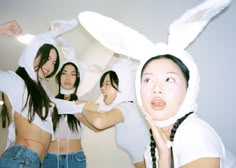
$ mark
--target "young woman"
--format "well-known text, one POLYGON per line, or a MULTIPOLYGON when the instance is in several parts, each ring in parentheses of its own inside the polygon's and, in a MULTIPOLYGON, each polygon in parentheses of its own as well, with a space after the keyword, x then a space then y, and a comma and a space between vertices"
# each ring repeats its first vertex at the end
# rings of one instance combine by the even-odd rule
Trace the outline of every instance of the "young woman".
POLYGON ((0 157, 0 167, 18 167, 22 166, 31 167, 41 167, 41 162, 44 158, 50 141, 51 136, 49 132, 50 126, 50 113, 53 109, 53 105, 43 88, 40 81, 52 76, 56 73, 59 65, 59 57, 57 49, 53 45, 49 44, 43 44, 38 50, 36 54, 32 65, 35 73, 36 78, 32 79, 27 70, 28 67, 24 66, 22 63, 15 73, 10 71, 6 72, 1 71, 0 74, 1 81, 0 87, 1 91, 5 93, 8 97, 10 101, 10 107, 6 109, 12 109, 12 116, 16 130, 16 135, 15 144, 6 150, 4 154, 0 157))
MULTIPOLYGON (((54 132, 44 163, 44 168, 59 167, 73 167, 86 168, 86 157, 83 150, 81 142, 81 138, 84 130, 84 125, 73 115, 71 114, 57 115, 57 113, 53 115, 53 120, 55 128, 54 127, 54 132)), ((59 92, 56 98, 71 101, 77 101, 78 99, 77 95, 76 95, 78 87, 80 83, 81 76, 81 72, 79 70, 79 65, 77 59, 70 59, 63 64, 60 70, 56 76, 56 81, 59 86, 59 92)))
MULTIPOLYGON (((90 110, 90 106, 87 105, 83 114, 90 124, 97 128, 97 129, 102 130, 115 126, 116 132, 116 141, 118 145, 126 151, 127 151, 133 162, 136 168, 144 168, 145 166, 143 154, 144 154, 145 147, 148 143, 148 138, 144 136, 148 136, 148 130, 145 121, 142 117, 137 105, 133 101, 135 100, 128 97, 128 93, 131 90, 123 88, 130 84, 128 80, 122 80, 125 74, 126 76, 129 71, 127 71, 122 75, 116 71, 110 70, 103 74, 100 80, 100 87, 103 97, 103 101, 106 106, 106 110, 100 106, 98 111, 94 111, 90 110), (99 112, 101 109, 104 113, 99 112)), ((122 69, 120 66, 120 70, 122 69)))
POLYGON ((188 54, 181 54, 177 56, 177 57, 169 54, 156 56, 149 59, 142 67, 141 74, 140 94, 147 121, 151 124, 151 142, 145 153, 145 159, 147 168, 164 167, 171 167, 171 163, 176 167, 186 168, 199 167, 206 167, 211 168, 222 167, 234 167, 236 164, 225 151, 224 145, 218 135, 210 125, 198 117, 194 112, 196 112, 196 103, 199 81, 199 77, 196 65, 188 54))

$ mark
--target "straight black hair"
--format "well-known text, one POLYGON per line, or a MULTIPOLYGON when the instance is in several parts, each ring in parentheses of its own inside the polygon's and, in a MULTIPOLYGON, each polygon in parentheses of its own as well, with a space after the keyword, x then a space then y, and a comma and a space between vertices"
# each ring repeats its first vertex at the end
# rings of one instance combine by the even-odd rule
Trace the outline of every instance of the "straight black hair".
POLYGON ((105 79, 106 75, 109 75, 112 87, 118 91, 120 90, 118 89, 119 83, 119 79, 115 71, 110 70, 110 71, 105 72, 102 76, 100 80, 100 89, 103 85, 103 83, 105 79))

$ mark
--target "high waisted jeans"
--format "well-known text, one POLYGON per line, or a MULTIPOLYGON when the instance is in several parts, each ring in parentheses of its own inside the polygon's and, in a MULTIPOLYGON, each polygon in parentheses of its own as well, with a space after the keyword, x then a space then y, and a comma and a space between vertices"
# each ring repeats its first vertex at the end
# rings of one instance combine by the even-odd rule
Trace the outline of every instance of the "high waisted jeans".
POLYGON ((39 155, 35 152, 30 149, 23 146, 18 145, 14 145, 12 146, 6 150, 0 158, 0 168, 41 168, 42 166, 42 164, 39 155))
POLYGON ((76 167, 81 168, 86 168, 86 157, 83 150, 80 151, 75 153, 61 154, 59 154, 48 152, 45 158, 43 166, 45 168, 72 168, 76 167))

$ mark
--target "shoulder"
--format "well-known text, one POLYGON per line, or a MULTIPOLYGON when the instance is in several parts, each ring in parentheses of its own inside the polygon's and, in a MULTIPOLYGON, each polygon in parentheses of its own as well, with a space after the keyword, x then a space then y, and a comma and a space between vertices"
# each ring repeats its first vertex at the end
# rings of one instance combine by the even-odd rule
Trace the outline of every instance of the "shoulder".
POLYGON ((224 154, 224 146, 221 140, 221 139, 214 129, 206 122, 197 117, 195 114, 193 114, 187 118, 180 126, 177 131, 175 137, 173 144, 173 148, 174 154, 178 158, 178 162, 182 165, 197 159, 204 157, 217 157, 222 158, 224 154))
POLYGON ((133 117, 136 116, 140 117, 141 116, 141 112, 137 105, 137 104, 129 102, 123 102, 119 104, 114 107, 113 109, 118 109, 122 112, 124 116, 128 116, 132 115, 133 117))
POLYGON ((7 93, 11 91, 15 91, 16 89, 18 90, 25 86, 24 83, 24 81, 13 71, 0 71, 0 80, 1 82, 0 87, 1 91, 7 93))
POLYGON ((127 102, 123 102, 125 103, 120 103, 120 104, 114 107, 115 108, 119 109, 122 114, 123 114, 124 118, 124 122, 126 122, 133 123, 133 124, 138 126, 139 124, 139 126, 144 125, 146 128, 146 122, 143 115, 142 111, 139 109, 137 104, 135 103, 127 102))
POLYGON ((218 135, 212 126, 211 126, 205 121, 199 118, 196 114, 192 114, 180 125, 177 131, 176 136, 179 134, 181 135, 183 134, 189 137, 196 138, 199 140, 204 139, 204 141, 206 137, 210 138, 219 139, 219 137, 218 135))

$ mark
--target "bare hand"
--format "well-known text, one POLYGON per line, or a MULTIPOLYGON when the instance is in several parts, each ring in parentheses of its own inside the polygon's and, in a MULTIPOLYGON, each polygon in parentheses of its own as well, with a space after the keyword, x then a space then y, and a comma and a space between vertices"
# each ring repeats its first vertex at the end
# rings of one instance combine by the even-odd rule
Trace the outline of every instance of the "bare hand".
POLYGON ((0 25, 0 34, 7 35, 5 36, 15 37, 20 35, 21 33, 22 35, 22 29, 18 23, 14 20, 1 24, 0 25))
POLYGON ((85 100, 77 100, 76 99, 75 104, 80 105, 80 104, 87 103, 87 101, 85 100))
POLYGON ((84 118, 84 117, 83 113, 77 113, 73 115, 78 119, 84 118))
POLYGON ((145 114, 145 118, 148 122, 152 131, 152 134, 156 144, 160 156, 158 157, 168 157, 170 156, 170 152, 171 142, 170 142, 168 137, 167 134, 155 125, 151 117, 146 113, 143 114, 145 114))
POLYGON ((99 104, 96 104, 91 102, 87 102, 84 108, 85 111, 98 111, 99 104))

